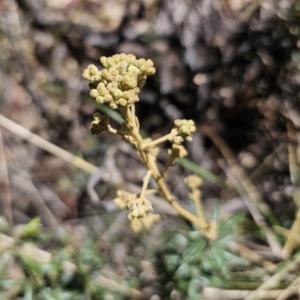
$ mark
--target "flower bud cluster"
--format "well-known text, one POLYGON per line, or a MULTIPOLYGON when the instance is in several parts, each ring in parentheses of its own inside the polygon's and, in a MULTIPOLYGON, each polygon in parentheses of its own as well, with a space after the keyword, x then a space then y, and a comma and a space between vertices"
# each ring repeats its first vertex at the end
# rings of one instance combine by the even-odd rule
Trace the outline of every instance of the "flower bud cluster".
POLYGON ((143 218, 147 215, 145 214, 154 210, 153 209, 151 202, 147 199, 145 198, 138 198, 138 199, 131 201, 128 202, 126 206, 131 211, 129 215, 128 214, 128 219, 131 220, 138 218, 143 218))
POLYGON ((90 130, 92 135, 96 135, 108 130, 109 123, 109 119, 108 115, 100 115, 99 113, 95 113, 93 116, 94 120, 91 124, 90 130))
POLYGON ((200 188, 201 187, 203 183, 203 179, 200 177, 196 175, 191 175, 187 177, 184 180, 186 184, 191 190, 200 188))
POLYGON ((145 230, 149 230, 152 226, 155 223, 161 220, 161 216, 157 214, 150 213, 145 217, 141 219, 136 219, 131 220, 131 227, 134 232, 137 233, 141 232, 145 230))
POLYGON ((172 144, 172 149, 168 149, 168 153, 171 159, 173 160, 177 158, 182 158, 186 156, 187 154, 187 152, 184 146, 176 144, 172 144))
POLYGON ((180 145, 184 140, 192 141, 192 136, 190 135, 196 131, 196 127, 194 121, 192 120, 188 120, 184 119, 182 120, 178 119, 174 121, 174 126, 172 130, 172 132, 176 131, 176 136, 172 138, 173 143, 180 145))
POLYGON ((118 198, 114 199, 114 203, 120 207, 122 209, 126 208, 130 210, 131 211, 128 216, 129 220, 132 220, 138 218, 144 218, 148 212, 154 211, 151 203, 148 199, 144 198, 138 198, 136 194, 132 194, 124 191, 119 190, 117 193, 117 197, 118 198))
POLYGON ((104 67, 101 71, 93 65, 89 65, 84 71, 82 77, 92 82, 90 86, 92 87, 90 93, 91 97, 95 98, 98 103, 106 103, 113 109, 121 108, 132 104, 139 101, 138 95, 142 87, 145 83, 147 76, 153 75, 156 71, 151 60, 137 59, 133 54, 115 54, 111 57, 101 57, 100 60, 104 67))

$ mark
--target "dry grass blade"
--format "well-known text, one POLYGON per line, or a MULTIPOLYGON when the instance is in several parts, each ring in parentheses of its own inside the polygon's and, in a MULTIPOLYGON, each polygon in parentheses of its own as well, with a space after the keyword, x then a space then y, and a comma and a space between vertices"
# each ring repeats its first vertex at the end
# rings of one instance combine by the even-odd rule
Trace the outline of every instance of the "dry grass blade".
POLYGON ((247 247, 243 245, 232 241, 228 245, 228 247, 232 252, 237 253, 242 257, 243 257, 252 262, 263 267, 269 267, 273 265, 275 265, 271 262, 266 260, 260 255, 254 251, 247 247))
MULTIPOLYGON (((264 202, 259 192, 256 187, 252 182, 246 175, 244 171, 240 166, 234 156, 232 152, 225 142, 211 127, 207 126, 203 126, 201 129, 203 133, 207 135, 214 143, 218 148, 224 157, 230 169, 226 172, 229 178, 237 190, 240 194, 245 200, 249 210, 258 226, 263 230, 269 243, 272 250, 277 257, 282 257, 282 252, 281 247, 275 235, 270 228, 266 224, 264 216, 274 220, 271 210, 264 202)), ((224 163, 223 166, 224 169, 224 163)))
MULTIPOLYGON (((215 288, 207 288, 207 287, 203 289, 203 295, 205 299, 210 300, 217 300, 215 299, 222 300, 243 300, 252 292, 249 290, 226 290, 215 288)), ((275 299, 285 290, 273 290, 269 291, 258 291, 256 300, 257 299, 263 300, 266 299, 270 300, 271 299, 275 299)))
POLYGON ((297 255, 283 267, 284 268, 271 277, 263 284, 256 290, 250 293, 245 299, 246 300, 252 300, 257 299, 259 298, 258 294, 262 291, 268 290, 274 288, 280 281, 286 277, 288 273, 292 273, 296 271, 299 267, 300 263, 300 255, 297 255))
POLYGON ((289 298, 293 295, 297 293, 298 293, 298 289, 300 285, 300 277, 298 277, 275 299, 278 300, 285 300, 289 298))
POLYGON ((131 299, 143 299, 143 295, 142 292, 139 291, 130 287, 128 287, 124 285, 122 285, 112 280, 101 275, 99 275, 92 280, 98 285, 109 290, 118 292, 125 296, 130 298, 131 299))
POLYGON ((262 176, 265 172, 269 170, 274 160, 278 155, 285 147, 285 144, 280 144, 273 152, 266 157, 265 158, 263 162, 249 175, 249 179, 253 181, 255 179, 257 179, 262 176))
POLYGON ((269 244, 273 252, 277 257, 281 257, 282 250, 281 249, 280 244, 279 244, 275 235, 265 221, 263 216, 259 210, 249 196, 244 190, 235 174, 233 174, 232 169, 226 169, 225 164, 225 162, 221 160, 218 160, 219 165, 223 168, 228 178, 244 200, 248 209, 257 225, 259 226, 264 233, 269 244))
POLYGON ((51 211, 46 204, 44 200, 41 196, 39 192, 31 180, 29 176, 25 173, 26 171, 20 176, 16 176, 14 180, 15 180, 20 183, 19 184, 19 188, 22 189, 22 192, 27 194, 30 196, 31 202, 37 210, 42 219, 46 225, 50 227, 59 225, 56 219, 51 211))
POLYGON ((75 156, 68 152, 55 145, 33 133, 23 127, 1 115, 0 116, 0 126, 10 131, 24 139, 29 142, 50 153, 75 166, 76 167, 81 169, 91 174, 95 173, 97 171, 97 167, 91 164, 80 158, 75 156))
POLYGON ((12 218, 12 213, 11 202, 12 204, 10 189, 9 177, 7 167, 4 150, 1 129, 0 132, 0 197, 1 201, 0 206, 1 213, 7 220, 11 225, 13 221, 12 218))
MULTIPOLYGON (((8 130, 40 148, 56 156, 82 170, 90 174, 95 174, 98 172, 99 168, 80 158, 75 156, 63 149, 57 146, 38 136, 26 129, 1 115, 0 116, 0 126, 8 130)), ((124 183, 121 177, 115 175, 121 173, 114 167, 105 166, 109 174, 110 173, 109 179, 111 182, 119 187, 124 186, 131 192, 139 192, 140 188, 133 184, 124 183)), ((150 198, 151 200, 161 213, 168 213, 173 215, 177 215, 175 210, 174 211, 169 204, 163 201, 158 196, 151 195, 150 198)), ((106 157, 106 161, 114 162, 114 160, 111 156, 109 160, 106 157)), ((107 178, 103 178, 100 176, 101 178, 97 179, 97 181, 101 180, 108 180, 107 178)), ((99 198, 96 198, 95 202, 98 202, 99 198)))
POLYGON ((296 217, 294 221, 291 229, 283 249, 283 253, 285 257, 289 257, 292 253, 295 248, 299 246, 299 242, 293 237, 300 232, 300 188, 299 184, 300 178, 300 164, 297 157, 297 148, 293 141, 296 135, 294 124, 288 121, 287 126, 287 133, 289 140, 288 148, 289 156, 289 164, 291 180, 295 188, 293 199, 294 197, 294 202, 298 210, 296 217))

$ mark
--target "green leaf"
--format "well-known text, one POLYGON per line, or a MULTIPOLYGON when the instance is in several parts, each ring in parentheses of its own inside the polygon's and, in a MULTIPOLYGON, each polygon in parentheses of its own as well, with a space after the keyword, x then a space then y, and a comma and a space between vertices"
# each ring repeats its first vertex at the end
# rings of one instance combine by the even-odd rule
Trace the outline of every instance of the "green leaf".
POLYGON ((196 174, 209 181, 218 185, 225 186, 225 184, 224 180, 207 170, 201 167, 195 163, 185 158, 180 158, 176 159, 176 161, 178 164, 189 170, 190 170, 196 174))
POLYGON ((32 285, 29 283, 28 283, 25 285, 24 298, 22 299, 27 300, 34 300, 34 296, 33 289, 32 285))
POLYGON ((40 217, 38 217, 31 219, 30 222, 25 225, 21 225, 17 227, 16 228, 17 233, 16 234, 20 239, 35 238, 41 233, 41 229, 40 217))
POLYGON ((206 248, 207 243, 205 239, 201 237, 200 239, 191 243, 191 245, 184 254, 183 261, 184 262, 186 263, 197 262, 201 261, 202 257, 201 257, 204 252, 206 248))

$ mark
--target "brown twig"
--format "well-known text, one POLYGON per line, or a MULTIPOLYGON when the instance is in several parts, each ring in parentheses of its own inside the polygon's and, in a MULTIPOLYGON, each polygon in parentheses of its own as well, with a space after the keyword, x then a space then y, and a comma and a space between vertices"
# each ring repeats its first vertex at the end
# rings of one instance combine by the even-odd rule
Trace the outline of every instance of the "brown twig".
POLYGON ((52 154, 75 166, 76 167, 81 169, 89 173, 94 173, 97 171, 97 167, 76 156, 75 156, 68 152, 53 144, 33 133, 23 127, 1 115, 0 116, 0 126, 10 131, 19 136, 27 141, 52 154))
POLYGON ((244 245, 235 242, 231 242, 228 244, 228 248, 233 252, 237 253, 241 256, 254 263, 260 265, 264 267, 269 267, 275 265, 271 262, 266 260, 260 255, 256 252, 252 250, 244 245))
POLYGON ((300 285, 300 277, 298 277, 284 290, 283 291, 276 299, 277 300, 285 300, 289 298, 293 295, 299 292, 298 290, 300 285))
POLYGON ((11 225, 13 221, 12 215, 12 211, 11 204, 12 202, 10 190, 10 185, 8 172, 5 155, 4 151, 2 135, 1 130, 0 131, 0 197, 1 201, 0 205, 1 213, 11 225))
POLYGON ((239 193, 245 202, 248 209, 257 225, 259 226, 264 233, 269 244, 273 252, 277 257, 281 257, 281 255, 282 251, 279 243, 278 242, 276 237, 265 221, 263 216, 260 211, 250 197, 248 193, 246 193, 236 175, 234 174, 233 173, 232 169, 226 169, 225 164, 225 162, 220 159, 218 162, 225 172, 227 176, 235 188, 239 193))
POLYGON ((261 291, 269 290, 270 289, 276 287, 276 286, 280 281, 286 277, 288 273, 290 273, 295 272, 298 268, 300 264, 300 255, 298 254, 284 266, 281 270, 271 277, 263 284, 256 290, 250 293, 245 299, 246 300, 253 300, 259 298, 258 296, 261 291))
MULTIPOLYGON (((205 287, 203 290, 203 295, 205 299, 210 300, 214 300, 218 299, 219 300, 225 300, 229 299, 232 300, 242 300, 247 299, 246 297, 253 291, 249 290, 226 290, 222 289, 205 287)), ((256 299, 264 300, 265 299, 274 299, 278 297, 284 290, 279 290, 263 291, 264 290, 257 292, 256 296, 258 297, 256 299)), ((296 287, 293 287, 294 291, 296 291, 296 287)))

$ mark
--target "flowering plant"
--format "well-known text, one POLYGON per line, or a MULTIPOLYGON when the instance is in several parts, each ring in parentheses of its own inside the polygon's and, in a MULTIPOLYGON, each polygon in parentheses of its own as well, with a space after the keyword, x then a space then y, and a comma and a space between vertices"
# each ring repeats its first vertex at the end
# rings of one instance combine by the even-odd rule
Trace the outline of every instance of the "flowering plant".
POLYGON ((83 71, 83 78, 89 80, 90 94, 98 103, 107 104, 110 108, 119 110, 124 120, 120 130, 113 128, 109 123, 109 117, 106 115, 94 114, 94 119, 91 125, 91 134, 98 134, 105 131, 121 136, 126 141, 135 146, 147 171, 143 181, 143 185, 140 194, 132 194, 119 190, 117 193, 117 198, 113 201, 122 209, 126 208, 131 211, 128 216, 133 228, 137 232, 144 228, 148 228, 154 222, 160 219, 160 216, 152 213, 153 209, 150 200, 146 198, 149 181, 152 177, 157 184, 158 188, 157 190, 183 218, 198 226, 204 236, 209 239, 216 239, 217 224, 213 221, 208 223, 204 216, 201 204, 201 194, 200 189, 202 182, 201 178, 194 175, 188 177, 185 181, 191 191, 189 195, 196 205, 197 211, 197 216, 182 207, 174 198, 166 184, 164 177, 169 167, 172 166, 176 158, 180 158, 186 156, 187 152, 183 144, 185 140, 192 141, 192 134, 197 130, 194 121, 190 120, 175 120, 170 133, 158 139, 153 141, 149 138, 143 139, 139 132, 140 127, 138 118, 135 113, 135 106, 139 99, 139 94, 141 89, 144 85, 148 76, 155 74, 156 70, 152 60, 138 59, 132 54, 120 54, 116 54, 111 57, 101 57, 100 60, 103 66, 101 71, 95 65, 90 65, 83 71), (169 160, 162 172, 158 167, 156 159, 160 149, 156 146, 166 141, 171 141, 172 147, 168 150, 169 160))

